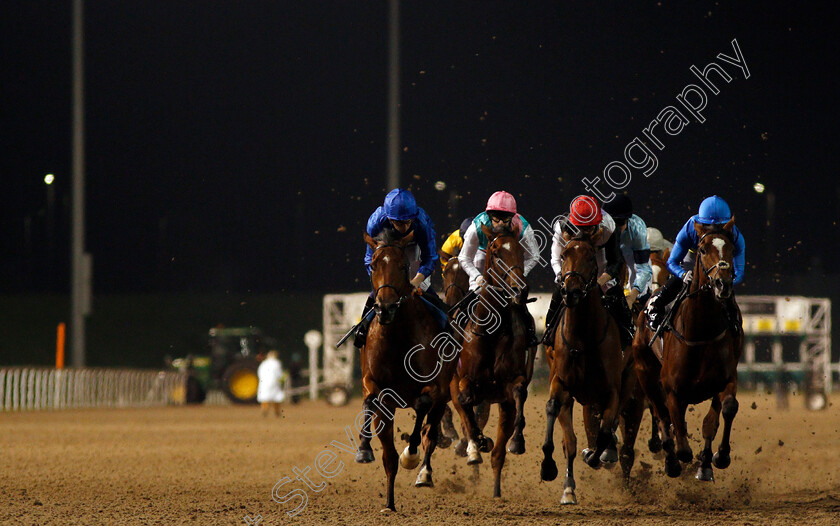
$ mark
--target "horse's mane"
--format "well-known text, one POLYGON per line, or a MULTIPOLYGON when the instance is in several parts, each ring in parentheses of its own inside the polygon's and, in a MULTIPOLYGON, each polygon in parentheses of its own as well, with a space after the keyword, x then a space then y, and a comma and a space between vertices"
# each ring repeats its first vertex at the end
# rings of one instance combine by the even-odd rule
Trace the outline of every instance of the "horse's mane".
POLYGON ((390 245, 395 244, 403 238, 405 234, 400 234, 394 227, 387 226, 382 229, 382 231, 373 238, 378 244, 390 245))

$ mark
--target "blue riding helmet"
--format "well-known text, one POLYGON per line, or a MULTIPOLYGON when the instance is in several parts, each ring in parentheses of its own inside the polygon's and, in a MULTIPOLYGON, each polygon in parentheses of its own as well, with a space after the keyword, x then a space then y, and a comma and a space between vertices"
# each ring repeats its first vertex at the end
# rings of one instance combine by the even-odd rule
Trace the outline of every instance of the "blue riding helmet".
POLYGON ((384 208, 387 218, 396 221, 403 221, 415 219, 418 213, 417 205, 414 197, 410 191, 401 189, 394 189, 387 194, 384 201, 384 208))
POLYGON ((728 222, 731 218, 731 213, 729 205, 720 197, 715 195, 704 199, 699 208, 698 214, 695 221, 702 224, 723 224, 728 222))

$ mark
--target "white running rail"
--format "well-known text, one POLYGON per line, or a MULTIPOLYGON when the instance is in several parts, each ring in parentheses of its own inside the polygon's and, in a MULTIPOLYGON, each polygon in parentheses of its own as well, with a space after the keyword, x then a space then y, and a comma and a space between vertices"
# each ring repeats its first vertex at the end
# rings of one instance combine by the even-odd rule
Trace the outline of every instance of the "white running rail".
POLYGON ((110 408, 158 406, 183 403, 186 383, 185 373, 165 371, 87 368, 62 370, 46 368, 0 367, 0 410, 7 411, 30 410, 48 410, 70 408, 93 408, 106 407, 110 408))

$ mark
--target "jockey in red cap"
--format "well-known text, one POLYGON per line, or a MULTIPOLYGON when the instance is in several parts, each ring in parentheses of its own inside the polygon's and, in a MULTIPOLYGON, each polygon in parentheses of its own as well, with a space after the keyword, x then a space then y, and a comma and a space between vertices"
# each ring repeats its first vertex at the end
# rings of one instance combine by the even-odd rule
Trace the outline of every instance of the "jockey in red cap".
MULTIPOLYGON (((556 277, 554 282, 559 284, 562 273, 561 252, 566 243, 563 237, 563 232, 582 233, 594 233, 601 229, 599 236, 593 240, 596 248, 596 258, 599 276, 597 280, 603 291, 616 289, 621 296, 621 302, 626 307, 620 281, 623 258, 619 249, 618 237, 614 235, 616 228, 613 218, 603 210, 596 199, 587 195, 580 195, 572 201, 568 217, 554 223, 554 233, 552 239, 551 264, 556 277)), ((562 300, 559 286, 553 294, 546 317, 546 328, 542 342, 547 345, 554 345, 554 332, 562 300)))

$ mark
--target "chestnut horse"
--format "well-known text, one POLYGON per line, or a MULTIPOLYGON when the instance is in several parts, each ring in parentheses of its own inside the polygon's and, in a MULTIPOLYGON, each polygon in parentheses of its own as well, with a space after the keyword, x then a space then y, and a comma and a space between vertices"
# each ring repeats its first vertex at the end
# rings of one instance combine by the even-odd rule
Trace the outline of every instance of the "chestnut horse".
POLYGON ((530 315, 526 307, 528 290, 524 277, 524 249, 519 242, 519 230, 506 228, 496 233, 482 225, 482 229, 488 240, 483 278, 485 282, 477 298, 466 309, 470 319, 466 324, 458 367, 451 383, 452 401, 465 425, 469 440, 467 451, 469 465, 483 462, 479 451, 489 452, 492 448, 491 463, 494 473, 494 497, 500 497, 501 474, 507 451, 517 455, 525 452, 523 429, 525 424, 524 405, 534 366, 535 349, 528 349, 527 323, 530 315), (484 436, 477 420, 474 408, 483 401, 499 404, 499 421, 495 448, 492 440, 484 436))
POLYGON ((356 461, 365 463, 374 461, 370 441, 375 434, 379 437, 383 450, 383 462, 387 478, 387 511, 395 511, 394 485, 399 463, 404 469, 413 469, 421 462, 417 449, 422 437, 425 454, 415 486, 433 486, 430 458, 436 446, 441 418, 450 396, 449 385, 455 366, 455 359, 439 360, 438 352, 443 345, 442 332, 420 295, 415 294, 409 280, 405 248, 412 240, 413 232, 398 240, 388 229, 374 240, 365 232, 365 241, 372 247, 371 278, 375 293, 375 318, 371 322, 366 343, 361 351, 364 417, 356 461), (396 408, 412 405, 416 412, 416 420, 408 445, 400 456, 394 445, 393 418, 396 408), (429 375, 418 378, 417 370, 429 375), (369 430, 372 421, 375 430, 369 430))
POLYGON ((663 252, 661 258, 658 253, 651 252, 649 259, 652 271, 651 286, 651 290, 654 292, 666 283, 671 274, 667 266, 667 261, 670 254, 670 249, 666 248, 663 252))
POLYGON ((550 396, 546 405, 547 425, 541 469, 541 480, 551 481, 557 477, 558 471, 552 456, 554 449, 553 437, 555 420, 559 421, 563 434, 563 443, 567 464, 562 504, 576 504, 574 469, 577 447, 572 418, 575 399, 583 406, 584 425, 590 446, 583 451, 584 461, 593 468, 599 468, 602 462, 613 465, 618 459, 613 431, 618 423, 621 409, 627 410, 621 419, 623 444, 621 453, 622 467, 627 480, 634 458, 634 445, 643 409, 642 400, 633 400, 633 392, 637 387, 629 354, 623 357, 618 327, 603 304, 597 280, 598 272, 595 247, 592 241, 600 236, 601 229, 590 235, 564 233, 565 245, 562 251, 562 273, 559 284, 565 306, 560 316, 553 345, 545 348, 550 370, 550 396), (622 398, 629 402, 621 405, 622 398))
MULTIPOLYGON (((467 294, 469 290, 469 278, 467 274, 461 267, 458 258, 442 251, 438 251, 440 258, 445 264, 442 274, 445 303, 451 308, 458 304, 467 294)), ((467 457, 466 449, 468 444, 466 433, 466 424, 462 421, 462 430, 465 436, 460 438, 453 424, 451 411, 448 404, 442 420, 442 432, 439 437, 438 447, 448 448, 452 440, 458 441, 455 450, 456 456, 467 457)), ((477 420, 480 430, 484 428, 489 417, 490 404, 483 402, 476 407, 477 420)), ((460 340, 460 336, 457 331, 453 331, 453 336, 460 340)), ((458 313, 449 313, 454 316, 458 313)))
POLYGON ((733 217, 725 226, 715 228, 694 224, 699 238, 692 280, 685 300, 678 305, 669 331, 659 340, 651 343, 652 333, 641 313, 637 319, 637 331, 633 347, 637 374, 647 397, 660 421, 660 432, 666 454, 665 471, 669 477, 678 477, 682 470, 680 462, 691 462, 692 453, 687 437, 685 414, 688 405, 700 403, 711 398, 711 407, 703 422, 702 431, 705 442, 704 448, 699 457, 701 463, 695 478, 705 481, 713 480, 712 462, 720 470, 730 465, 730 435, 732 422, 737 412, 737 365, 743 349, 743 332, 733 329, 733 322, 729 320, 725 303, 732 300, 733 278, 733 217), (717 432, 721 412, 724 419, 724 431, 718 452, 712 456, 712 442, 717 432))

